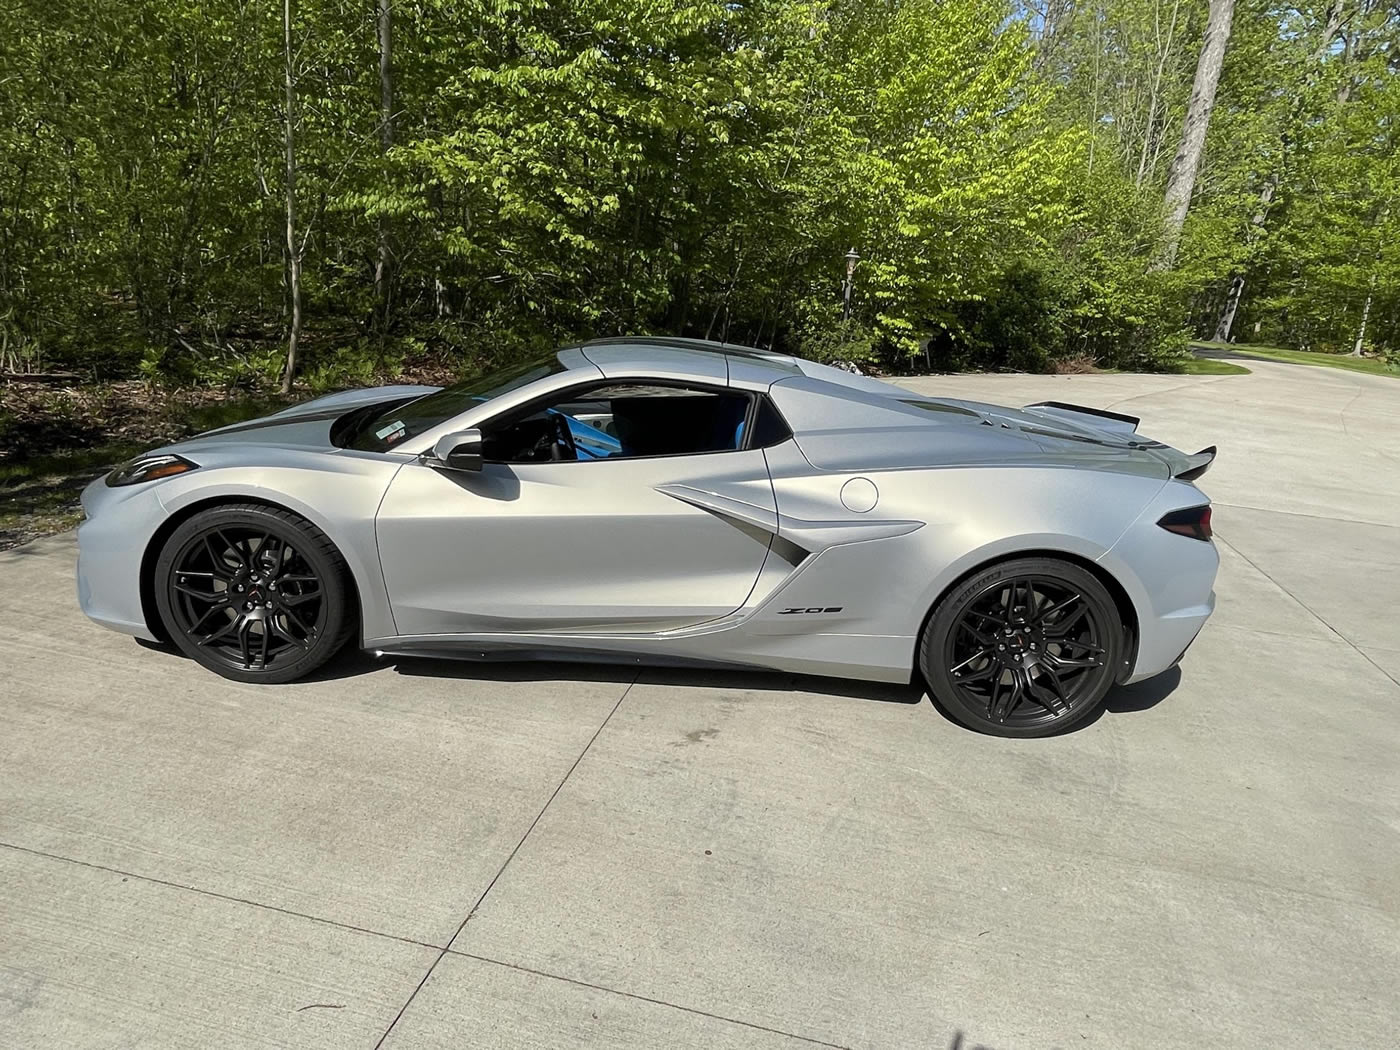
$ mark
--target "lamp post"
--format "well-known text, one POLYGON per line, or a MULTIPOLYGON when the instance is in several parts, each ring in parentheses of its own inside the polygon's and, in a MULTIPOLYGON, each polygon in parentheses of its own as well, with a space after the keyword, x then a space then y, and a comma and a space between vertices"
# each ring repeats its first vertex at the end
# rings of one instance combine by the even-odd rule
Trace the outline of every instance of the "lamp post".
POLYGON ((860 257, 853 246, 844 256, 846 263, 845 280, 843 288, 843 321, 849 320, 850 314, 854 271, 860 257))

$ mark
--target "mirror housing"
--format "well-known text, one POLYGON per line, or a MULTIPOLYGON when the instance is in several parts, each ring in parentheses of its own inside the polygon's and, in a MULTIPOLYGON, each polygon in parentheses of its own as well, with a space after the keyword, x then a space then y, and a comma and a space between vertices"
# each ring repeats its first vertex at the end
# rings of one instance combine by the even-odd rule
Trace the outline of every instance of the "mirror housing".
POLYGON ((480 429, 470 429, 445 435, 436 441, 430 454, 434 464, 448 469, 468 471, 480 471, 483 467, 483 438, 480 429))

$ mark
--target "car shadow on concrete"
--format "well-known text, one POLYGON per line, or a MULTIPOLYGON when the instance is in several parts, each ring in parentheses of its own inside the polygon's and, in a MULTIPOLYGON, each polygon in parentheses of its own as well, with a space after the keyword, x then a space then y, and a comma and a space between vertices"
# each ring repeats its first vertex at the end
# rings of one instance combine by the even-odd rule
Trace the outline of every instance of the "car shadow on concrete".
POLYGON ((1173 666, 1166 671, 1147 680, 1127 686, 1116 686, 1109 691, 1103 709, 1110 713, 1128 713, 1148 710, 1164 700, 1174 692, 1181 680, 1182 675, 1179 667, 1173 666))
MULTIPOLYGON (((485 660, 376 656, 360 651, 347 651, 303 681, 328 681, 391 668, 402 676, 489 682, 571 681, 612 682, 624 687, 634 682, 686 688, 739 690, 760 693, 800 692, 856 700, 915 705, 929 698, 922 684, 883 683, 773 671, 671 666, 493 658, 485 660)), ((1180 669, 1176 667, 1141 683, 1112 687, 1099 711, 1070 729, 1071 733, 1087 728, 1107 714, 1118 715, 1148 710, 1168 698, 1182 681, 1180 669)))
MULTIPOLYGON (((414 657, 378 656, 363 651, 348 649, 299 682, 306 683, 334 681, 392 669, 394 673, 408 677, 447 678, 470 682, 553 682, 566 681, 611 682, 625 687, 636 682, 699 689, 724 689, 763 693, 799 692, 856 700, 912 705, 928 700, 947 719, 941 705, 932 701, 922 684, 881 683, 774 671, 571 661, 490 658, 485 660, 414 657)), ((1111 688, 1102 706, 1084 721, 1069 728, 1067 734, 1084 730, 1106 715, 1146 711, 1168 698, 1182 680, 1179 668, 1175 667, 1141 683, 1111 688)), ((143 647, 185 658, 173 645, 136 640, 143 647)))
POLYGON ((1111 688, 1100 708, 1083 721, 1071 727, 1066 733, 1053 735, 1067 735, 1084 730, 1095 724, 1106 715, 1128 714, 1149 710, 1166 699, 1175 691, 1181 680, 1181 673, 1178 667, 1173 667, 1145 681, 1129 685, 1118 685, 1111 688))
POLYGON ((645 664, 603 664, 544 660, 534 661, 495 659, 482 661, 399 657, 367 658, 376 666, 392 665, 397 674, 414 677, 452 678, 467 681, 566 681, 613 682, 624 686, 636 683, 698 689, 721 689, 771 693, 802 692, 853 699, 914 705, 924 698, 923 688, 908 684, 867 682, 773 671, 645 664))

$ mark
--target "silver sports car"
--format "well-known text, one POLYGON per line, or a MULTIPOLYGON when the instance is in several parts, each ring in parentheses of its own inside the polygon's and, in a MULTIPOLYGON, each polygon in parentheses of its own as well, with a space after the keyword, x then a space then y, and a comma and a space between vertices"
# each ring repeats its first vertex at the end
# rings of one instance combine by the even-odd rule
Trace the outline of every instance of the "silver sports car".
POLYGON ((337 394, 149 452, 97 480, 84 491, 77 592, 84 612, 100 624, 144 639, 168 641, 216 673, 243 682, 286 682, 316 669, 354 637, 365 650, 409 656, 574 658, 739 666, 906 683, 918 675, 952 718, 981 731, 1011 736, 1044 736, 1090 716, 1114 683, 1139 681, 1174 666, 1213 611, 1216 567, 1208 501, 1192 482, 1211 464, 1214 448, 1190 456, 1136 434, 1136 418, 1046 401, 1020 410, 927 396, 787 355, 694 340, 637 337, 572 345, 541 359, 444 388, 395 386, 337 394))

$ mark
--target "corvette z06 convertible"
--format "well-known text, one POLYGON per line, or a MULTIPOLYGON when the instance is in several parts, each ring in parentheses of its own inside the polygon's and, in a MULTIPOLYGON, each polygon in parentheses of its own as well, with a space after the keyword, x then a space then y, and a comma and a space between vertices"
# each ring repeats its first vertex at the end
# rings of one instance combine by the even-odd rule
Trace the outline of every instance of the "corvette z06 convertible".
POLYGON ((155 450, 125 463, 84 491, 78 574, 79 603, 92 620, 143 639, 168 641, 212 671, 241 682, 288 682, 316 669, 353 638, 365 650, 407 656, 576 658, 739 666, 907 683, 916 675, 950 716, 973 729, 1010 736, 1041 736, 1090 716, 1114 683, 1136 682, 1174 666, 1213 611, 1216 565, 1208 501, 1193 483, 1213 460, 1214 448, 1190 456, 1137 434, 1133 417, 1046 401, 1020 410, 934 397, 776 353, 692 340, 637 337, 572 345, 542 359, 444 388, 394 386, 336 394, 155 450))

